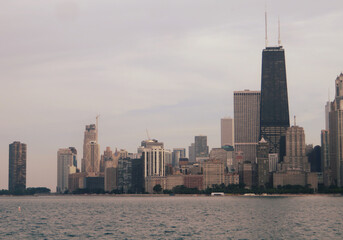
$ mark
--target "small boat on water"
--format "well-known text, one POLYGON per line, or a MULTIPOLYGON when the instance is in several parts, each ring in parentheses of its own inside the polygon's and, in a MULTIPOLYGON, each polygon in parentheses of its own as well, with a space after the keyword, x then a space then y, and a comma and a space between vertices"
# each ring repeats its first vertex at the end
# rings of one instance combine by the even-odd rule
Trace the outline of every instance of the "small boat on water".
POLYGON ((224 196, 224 192, 213 192, 212 191, 211 196, 224 196))

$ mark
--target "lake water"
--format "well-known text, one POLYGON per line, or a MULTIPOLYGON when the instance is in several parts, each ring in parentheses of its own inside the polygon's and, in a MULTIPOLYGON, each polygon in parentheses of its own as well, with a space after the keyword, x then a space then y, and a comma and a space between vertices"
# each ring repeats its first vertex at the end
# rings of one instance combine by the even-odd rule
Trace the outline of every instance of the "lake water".
POLYGON ((300 239, 343 239, 343 197, 317 196, 275 197, 183 197, 124 197, 102 196, 43 196, 38 197, 0 197, 0 239, 142 239, 300 239), (20 205, 21 211, 17 210, 20 205))

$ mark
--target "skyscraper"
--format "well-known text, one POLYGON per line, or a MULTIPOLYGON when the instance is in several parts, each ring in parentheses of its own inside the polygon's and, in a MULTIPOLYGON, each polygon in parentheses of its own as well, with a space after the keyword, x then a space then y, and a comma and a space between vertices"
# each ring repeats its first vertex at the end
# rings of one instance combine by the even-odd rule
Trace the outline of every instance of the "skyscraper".
POLYGON ((221 121, 221 146, 227 145, 234 146, 234 120, 231 118, 222 118, 221 121))
POLYGON ((26 144, 17 141, 9 145, 9 180, 8 184, 9 186, 8 188, 10 192, 17 191, 17 190, 21 191, 26 189, 26 166, 27 148, 26 144))
POLYGON ((244 160, 252 162, 256 162, 256 147, 258 143, 259 139, 259 135, 260 117, 260 91, 255 91, 246 90, 242 91, 234 91, 234 134, 235 152, 244 152, 244 160))
POLYGON ((335 100, 331 103, 331 107, 329 115, 329 139, 330 161, 331 175, 332 183, 329 185, 334 184, 339 187, 343 187, 343 72, 335 79, 335 100))
POLYGON ((305 172, 310 172, 310 165, 308 162, 308 158, 305 151, 306 147, 305 140, 305 135, 304 130, 302 127, 296 126, 291 126, 293 127, 289 127, 286 133, 286 154, 282 163, 282 169, 280 170, 284 171, 295 170, 305 172))
POLYGON ((195 150, 195 157, 208 157, 209 153, 209 148, 207 144, 207 136, 203 136, 199 135, 201 136, 195 136, 195 140, 194 144, 195 150))
POLYGON ((184 148, 174 148, 172 154, 172 163, 173 167, 179 167, 179 162, 180 158, 185 158, 186 156, 186 149, 184 148))
POLYGON ((82 172, 90 173, 93 175, 100 172, 100 146, 98 143, 98 116, 97 118, 97 122, 96 126, 95 124, 86 125, 84 136, 83 152, 82 167, 82 172))
POLYGON ((280 157, 281 162, 285 153, 285 136, 287 129, 290 126, 289 121, 288 97, 287 88, 285 58, 284 50, 281 45, 277 47, 267 47, 263 50, 262 57, 261 96, 260 119, 260 138, 263 137, 269 144, 269 153, 278 153, 280 157))
POLYGON ((59 149, 57 153, 57 186, 56 191, 60 193, 62 193, 68 190, 68 184, 69 174, 76 173, 76 167, 75 162, 77 161, 76 158, 77 154, 76 149, 71 147, 72 148, 69 148, 59 149))

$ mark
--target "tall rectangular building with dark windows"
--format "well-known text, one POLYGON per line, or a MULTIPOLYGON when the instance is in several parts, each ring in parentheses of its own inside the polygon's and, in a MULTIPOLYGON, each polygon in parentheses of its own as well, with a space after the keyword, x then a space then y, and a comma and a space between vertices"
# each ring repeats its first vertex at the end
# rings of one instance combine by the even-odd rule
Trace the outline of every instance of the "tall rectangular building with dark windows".
POLYGON ((9 145, 9 186, 8 188, 10 192, 16 191, 19 190, 25 190, 26 188, 26 154, 27 148, 26 144, 18 142, 13 142, 13 143, 9 145))
POLYGON ((285 55, 284 50, 281 45, 277 47, 267 47, 263 50, 262 57, 261 95, 260 116, 260 138, 263 137, 269 144, 269 153, 275 153, 279 154, 279 161, 282 161, 285 154, 285 137, 287 129, 290 126, 289 121, 289 111, 288 104, 287 83, 286 76, 285 55))
POLYGON ((260 110, 260 91, 255 91, 245 90, 243 91, 234 91, 234 144, 235 152, 243 152, 244 156, 244 161, 256 162, 256 147, 258 143, 259 139, 259 132, 260 122, 259 124, 260 116, 259 118, 260 110))

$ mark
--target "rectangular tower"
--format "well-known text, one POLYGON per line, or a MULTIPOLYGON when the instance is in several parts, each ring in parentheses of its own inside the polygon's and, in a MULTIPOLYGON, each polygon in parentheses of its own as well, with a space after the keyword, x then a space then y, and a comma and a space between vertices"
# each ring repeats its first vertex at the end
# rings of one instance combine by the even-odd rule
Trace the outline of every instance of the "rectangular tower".
POLYGON ((19 191, 17 190, 22 191, 26 189, 26 158, 27 148, 26 144, 18 142, 13 142, 13 143, 9 145, 9 180, 8 185, 9 185, 8 189, 10 192, 19 191))
POLYGON ((260 120, 260 138, 263 137, 269 144, 269 153, 276 153, 280 155, 279 160, 282 161, 285 154, 285 137, 286 131, 289 126, 289 115, 288 100, 286 76, 285 55, 282 46, 276 47, 267 47, 263 50, 262 57, 261 95, 260 120))
POLYGON ((256 163, 256 147, 258 143, 259 139, 260 113, 260 91, 255 91, 246 90, 242 91, 234 91, 234 134, 235 152, 243 152, 245 157, 244 160, 256 163))
POLYGON ((222 118, 221 121, 221 146, 230 145, 230 146, 234 146, 234 120, 231 118, 222 118))
POLYGON ((332 184, 333 184, 339 187, 343 187, 343 75, 342 73, 335 79, 335 100, 331 104, 331 109, 329 115, 329 148, 330 154, 329 159, 330 163, 332 184))
POLYGON ((77 153, 75 148, 72 147, 70 148, 59 149, 57 153, 57 186, 56 191, 59 193, 64 193, 67 189, 68 191, 68 184, 69 174, 73 172, 71 170, 74 166, 74 170, 76 167, 75 163, 76 161, 76 157, 77 153))

